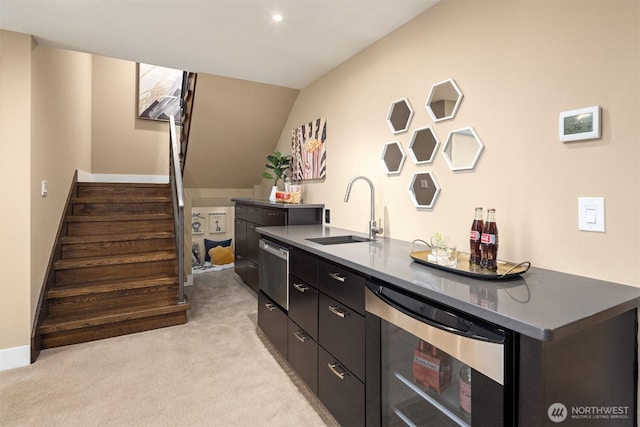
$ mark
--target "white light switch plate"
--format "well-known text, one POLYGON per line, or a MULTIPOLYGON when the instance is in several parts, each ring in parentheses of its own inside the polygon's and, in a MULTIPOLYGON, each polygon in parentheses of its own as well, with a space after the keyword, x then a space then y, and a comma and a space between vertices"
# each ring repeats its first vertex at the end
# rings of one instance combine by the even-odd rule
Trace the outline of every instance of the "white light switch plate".
POLYGON ((605 232, 605 220, 604 197, 579 197, 578 202, 579 226, 579 230, 599 232, 605 232))

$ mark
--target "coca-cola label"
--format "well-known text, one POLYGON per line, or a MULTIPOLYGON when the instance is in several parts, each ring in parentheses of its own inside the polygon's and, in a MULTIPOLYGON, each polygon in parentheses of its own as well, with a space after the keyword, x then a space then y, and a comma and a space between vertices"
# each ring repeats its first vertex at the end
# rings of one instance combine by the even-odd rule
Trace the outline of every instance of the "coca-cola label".
POLYGON ((476 230, 471 230, 470 233, 470 240, 476 241, 480 240, 481 236, 481 232, 476 230))
POLYGON ((496 242, 496 236, 495 234, 483 233, 481 237, 481 243, 486 244, 495 244, 496 242))

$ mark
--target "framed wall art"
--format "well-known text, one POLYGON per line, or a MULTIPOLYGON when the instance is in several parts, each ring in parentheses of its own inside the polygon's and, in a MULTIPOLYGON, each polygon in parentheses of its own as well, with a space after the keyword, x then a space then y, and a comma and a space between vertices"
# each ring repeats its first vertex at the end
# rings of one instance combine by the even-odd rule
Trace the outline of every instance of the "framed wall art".
POLYGON ((165 121, 169 121, 169 117, 173 115, 176 121, 176 124, 180 124, 181 118, 181 110, 180 105, 183 75, 183 71, 169 68, 161 67, 153 65, 137 63, 138 101, 138 118, 145 119, 165 121))
POLYGON ((292 180, 311 180, 324 178, 326 174, 326 149, 325 145, 326 137, 326 118, 320 118, 311 122, 302 125, 297 128, 292 130, 292 147, 291 162, 292 180))
POLYGON ((200 213, 199 212, 195 212, 193 213, 192 214, 192 219, 191 223, 192 229, 192 234, 196 235, 199 234, 204 234, 205 229, 204 228, 206 221, 205 217, 200 213))
POLYGON ((226 233, 227 229, 226 224, 226 212, 209 212, 209 233, 211 234, 226 233))

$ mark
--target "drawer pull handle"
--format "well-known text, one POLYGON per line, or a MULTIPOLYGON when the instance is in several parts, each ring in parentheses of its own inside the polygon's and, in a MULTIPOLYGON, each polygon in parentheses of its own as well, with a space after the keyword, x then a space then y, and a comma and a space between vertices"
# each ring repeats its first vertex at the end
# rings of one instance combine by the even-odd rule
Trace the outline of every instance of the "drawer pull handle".
POLYGON ((347 372, 342 371, 338 371, 336 368, 340 366, 338 363, 328 363, 328 366, 333 373, 339 378, 342 380, 344 380, 345 376, 348 375, 347 372))
POLYGON ((329 276, 334 279, 343 283, 346 281, 347 277, 343 276, 342 276, 338 273, 329 273, 329 276))
POLYGON ((309 337, 305 335, 302 331, 295 331, 294 334, 298 340, 304 343, 309 337))
POLYGON ((295 289, 302 293, 306 292, 306 290, 309 289, 305 286, 300 284, 296 284, 294 283, 293 285, 295 289))
POLYGON ((277 307, 274 304, 270 303, 266 303, 264 304, 266 308, 270 311, 272 311, 277 307))
POLYGON ((328 308, 331 312, 339 317, 344 318, 346 312, 338 306, 329 306, 328 308))

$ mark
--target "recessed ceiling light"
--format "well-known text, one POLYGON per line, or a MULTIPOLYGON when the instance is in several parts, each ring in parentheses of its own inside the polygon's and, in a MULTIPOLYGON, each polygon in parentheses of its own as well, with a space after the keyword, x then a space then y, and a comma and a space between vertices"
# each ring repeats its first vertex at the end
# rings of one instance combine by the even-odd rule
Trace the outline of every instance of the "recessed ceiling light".
POLYGON ((283 20, 283 16, 281 14, 275 13, 272 16, 272 20, 275 22, 281 22, 283 20))

